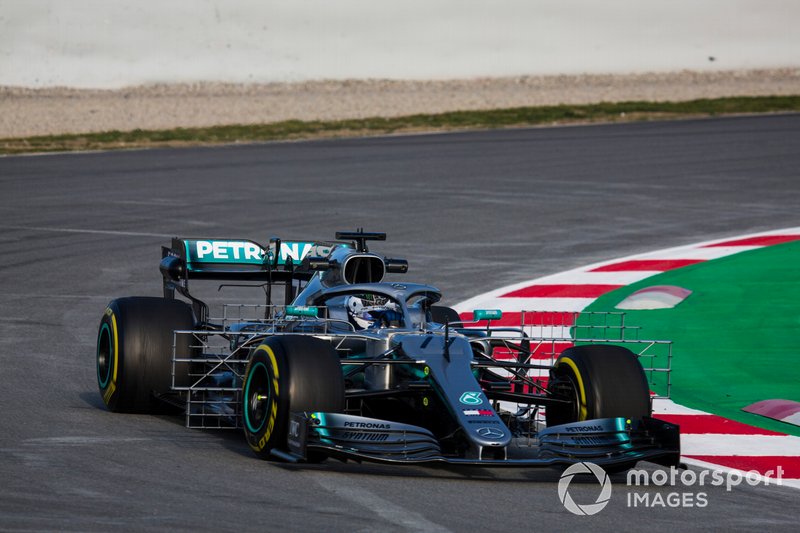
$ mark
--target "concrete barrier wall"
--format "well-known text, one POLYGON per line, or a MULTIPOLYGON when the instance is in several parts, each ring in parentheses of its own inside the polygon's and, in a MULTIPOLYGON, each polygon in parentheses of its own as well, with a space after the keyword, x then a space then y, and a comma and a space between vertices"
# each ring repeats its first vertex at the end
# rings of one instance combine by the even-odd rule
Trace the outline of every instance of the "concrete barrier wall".
POLYGON ((0 0, 0 86, 112 88, 143 84, 205 81, 250 82, 284 82, 329 79, 441 79, 525 75, 768 68, 800 66, 800 0, 151 0, 0 0))

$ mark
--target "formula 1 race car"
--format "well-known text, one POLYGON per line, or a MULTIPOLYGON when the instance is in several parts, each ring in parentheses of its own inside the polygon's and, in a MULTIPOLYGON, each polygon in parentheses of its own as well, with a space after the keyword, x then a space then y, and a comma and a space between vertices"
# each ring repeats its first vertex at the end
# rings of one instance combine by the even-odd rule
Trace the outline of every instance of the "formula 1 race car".
POLYGON ((189 428, 242 428, 250 447, 258 456, 296 462, 334 459, 391 463, 440 463, 493 466, 562 466, 588 460, 613 470, 625 470, 643 459, 665 465, 679 464, 679 427, 651 417, 651 392, 640 357, 619 343, 579 343, 573 334, 570 345, 547 361, 534 357, 545 341, 562 347, 564 338, 541 339, 522 328, 491 328, 491 322, 503 316, 496 310, 476 310, 468 323, 451 308, 436 305, 442 294, 430 285, 383 281, 386 273, 405 274, 409 263, 369 252, 368 241, 385 241, 385 233, 337 232, 335 242, 271 241, 266 247, 247 240, 176 239, 162 251, 163 297, 126 297, 110 302, 100 322, 96 356, 98 385, 105 404, 114 412, 158 413, 165 408, 180 409, 189 428), (189 279, 218 280, 222 287, 256 287, 264 292, 266 303, 223 304, 221 318, 211 318, 209 305, 189 292, 189 279), (281 306, 272 302, 282 296, 281 306))

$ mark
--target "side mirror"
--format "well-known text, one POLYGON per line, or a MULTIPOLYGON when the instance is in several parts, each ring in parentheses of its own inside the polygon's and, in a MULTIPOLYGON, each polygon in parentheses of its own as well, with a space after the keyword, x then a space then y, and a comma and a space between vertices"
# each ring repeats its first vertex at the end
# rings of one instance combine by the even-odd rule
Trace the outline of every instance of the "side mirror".
POLYGON ((403 259, 396 259, 386 258, 384 261, 387 272, 392 273, 398 273, 403 274, 407 273, 408 269, 408 261, 403 259))
POLYGON ((310 317, 317 318, 319 314, 319 310, 318 307, 312 306, 286 306, 286 316, 305 317, 310 317))
POLYGON ((498 309, 486 310, 488 309, 481 309, 473 311, 473 321, 476 322, 483 320, 498 320, 502 318, 502 311, 498 309))

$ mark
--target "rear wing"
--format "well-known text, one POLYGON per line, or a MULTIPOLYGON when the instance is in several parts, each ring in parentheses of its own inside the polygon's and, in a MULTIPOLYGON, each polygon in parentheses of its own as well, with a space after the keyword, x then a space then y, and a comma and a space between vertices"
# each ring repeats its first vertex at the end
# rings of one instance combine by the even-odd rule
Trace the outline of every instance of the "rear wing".
POLYGON ((293 299, 296 283, 309 280, 315 274, 306 258, 328 257, 335 247, 350 247, 350 243, 271 240, 267 247, 250 240, 234 239, 186 239, 174 238, 171 247, 163 247, 160 268, 163 279, 163 296, 172 300, 177 292, 191 301, 196 319, 202 324, 208 316, 208 305, 189 294, 189 279, 200 279, 239 282, 252 281, 266 283, 267 299, 271 299, 273 284, 285 285, 285 298, 287 305, 293 299))
POLYGON ((284 298, 287 305, 291 303, 303 283, 312 279, 316 272, 336 266, 344 270, 343 279, 348 280, 348 270, 352 279, 357 279, 362 269, 371 274, 375 259, 380 263, 380 278, 385 271, 402 272, 407 271, 407 262, 403 260, 380 258, 368 252, 366 240, 385 240, 385 233, 366 233, 361 229, 356 232, 336 232, 336 241, 284 241, 274 237, 265 247, 255 241, 240 239, 190 239, 174 238, 170 247, 163 247, 160 268, 163 279, 164 298, 172 299, 178 293, 191 301, 198 323, 204 323, 208 315, 208 305, 189 294, 189 279, 232 281, 231 285, 246 281, 260 282, 265 289, 268 302, 271 302, 273 285, 279 284, 284 286, 284 298), (344 258, 357 251, 352 260, 346 259, 340 264, 332 255, 340 255, 344 258))
POLYGON ((331 242, 283 241, 274 238, 266 247, 250 240, 234 239, 184 239, 174 238, 170 248, 162 247, 161 271, 165 279, 177 280, 200 279, 258 281, 269 281, 308 280, 314 272, 301 264, 306 257, 327 257, 336 246, 350 247, 349 243, 331 242))

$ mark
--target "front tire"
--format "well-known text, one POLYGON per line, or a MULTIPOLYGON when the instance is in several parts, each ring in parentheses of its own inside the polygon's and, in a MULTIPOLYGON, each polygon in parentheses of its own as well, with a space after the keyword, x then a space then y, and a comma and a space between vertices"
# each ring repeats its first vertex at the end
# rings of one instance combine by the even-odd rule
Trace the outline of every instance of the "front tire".
MULTIPOLYGON (((155 394, 169 392, 172 382, 173 330, 190 330, 194 328, 194 321, 191 307, 183 301, 152 297, 128 297, 114 300, 110 302, 101 320, 98 332, 96 359, 97 377, 99 390, 105 404, 112 412, 150 413, 157 412, 161 406, 155 398, 155 394)), ((190 352, 189 335, 179 335, 177 350, 179 356, 187 357, 190 352)), ((176 384, 183 384, 188 378, 188 365, 184 364, 176 367, 176 384)))
POLYGON ((307 411, 342 412, 345 406, 344 383, 339 357, 329 342, 312 337, 300 336, 277 336, 268 338, 254 350, 246 369, 242 392, 242 414, 245 436, 250 447, 261 459, 269 458, 271 449, 285 450, 287 446, 287 435, 289 420, 292 412, 307 411))
POLYGON ((628 349, 613 345, 587 345, 574 347, 566 350, 557 359, 551 372, 551 379, 549 387, 554 396, 571 400, 568 405, 548 406, 546 410, 547 427, 551 426, 579 421, 601 418, 624 417, 636 420, 651 414, 649 388, 644 371, 637 357, 628 349))

